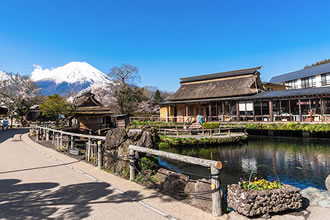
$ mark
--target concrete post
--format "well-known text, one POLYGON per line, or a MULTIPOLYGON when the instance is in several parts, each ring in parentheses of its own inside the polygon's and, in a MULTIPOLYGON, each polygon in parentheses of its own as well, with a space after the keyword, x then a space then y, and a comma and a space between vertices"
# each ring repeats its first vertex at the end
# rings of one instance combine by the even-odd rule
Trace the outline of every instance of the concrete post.
POLYGON ((135 167, 134 169, 135 161, 135 152, 134 150, 130 150, 130 181, 134 181, 135 179, 135 167))
POLYGON ((101 169, 102 167, 102 148, 101 141, 99 141, 97 142, 98 152, 98 157, 97 155, 98 159, 98 168, 101 169))

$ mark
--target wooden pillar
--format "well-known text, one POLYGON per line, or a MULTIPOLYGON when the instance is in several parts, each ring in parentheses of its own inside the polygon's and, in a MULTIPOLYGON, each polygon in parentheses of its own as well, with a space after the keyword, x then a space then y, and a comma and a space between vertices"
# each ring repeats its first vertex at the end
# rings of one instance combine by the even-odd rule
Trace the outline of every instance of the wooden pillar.
POLYGON ((245 121, 247 121, 247 105, 245 100, 245 121))
POLYGON ((270 121, 273 122, 273 105, 272 100, 269 100, 269 113, 270 121))
POLYGON ((260 101, 260 105, 261 117, 261 121, 263 121, 263 114, 262 101, 260 101))
POLYGON ((224 101, 222 101, 222 120, 225 121, 224 115, 225 113, 225 108, 224 101))
POLYGON ((255 108, 254 107, 255 103, 253 99, 252 103, 253 115, 253 119, 254 123, 256 121, 255 112, 255 108))
POLYGON ((134 150, 130 150, 130 181, 134 181, 135 179, 135 167, 134 169, 135 163, 135 152, 134 150))
POLYGON ((289 104, 288 108, 290 121, 292 121, 291 110, 291 101, 289 98, 288 102, 288 106, 289 104))
POLYGON ((240 121, 240 117, 239 106, 239 102, 236 101, 236 113, 237 121, 240 121))
POLYGON ((189 106, 187 104, 185 110, 186 111, 186 115, 187 117, 190 116, 189 113, 189 106))
POLYGON ((302 121, 302 117, 301 106, 301 101, 302 100, 298 99, 299 109, 299 118, 300 120, 298 121, 302 121))
POLYGON ((309 111, 311 111, 312 110, 311 99, 309 99, 309 111))
POLYGON ((208 121, 212 121, 212 106, 210 102, 209 103, 209 117, 208 121))
POLYGON ((166 122, 169 122, 169 106, 166 106, 166 122))
MULTIPOLYGON (((212 215, 215 216, 220 216, 223 214, 222 211, 221 203, 222 201, 221 197, 220 190, 216 190, 216 191, 212 193, 212 215)), ((211 166, 211 175, 212 177, 211 182, 211 186, 212 190, 218 189, 220 186, 220 179, 219 181, 220 170, 213 166, 211 166)))
POLYGON ((279 101, 279 111, 281 120, 282 122, 282 103, 280 99, 279 101))
POLYGON ((321 106, 321 120, 324 121, 324 102, 322 97, 320 100, 321 104, 320 102, 321 106))

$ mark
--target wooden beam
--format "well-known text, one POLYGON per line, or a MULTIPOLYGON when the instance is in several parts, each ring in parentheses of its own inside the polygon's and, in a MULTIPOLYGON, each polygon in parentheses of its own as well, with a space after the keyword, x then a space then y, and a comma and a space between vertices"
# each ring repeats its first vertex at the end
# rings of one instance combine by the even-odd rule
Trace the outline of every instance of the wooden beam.
POLYGON ((236 101, 236 113, 237 121, 240 121, 240 116, 239 107, 239 103, 240 102, 236 101))
POLYGON ((221 167, 221 163, 222 164, 220 161, 216 161, 210 160, 194 157, 186 156, 168 152, 157 150, 152 149, 143 147, 136 146, 134 145, 130 145, 129 148, 130 150, 159 156, 167 158, 184 162, 202 166, 207 167, 209 167, 208 168, 213 166, 216 167, 221 167))
POLYGON ((301 101, 302 100, 298 99, 299 109, 299 118, 300 120, 298 121, 302 121, 302 117, 301 106, 301 101))
POLYGON ((209 103, 209 117, 208 121, 212 121, 212 106, 210 101, 209 103))
POLYGON ((269 100, 269 113, 270 121, 273 122, 273 105, 272 100, 269 100))

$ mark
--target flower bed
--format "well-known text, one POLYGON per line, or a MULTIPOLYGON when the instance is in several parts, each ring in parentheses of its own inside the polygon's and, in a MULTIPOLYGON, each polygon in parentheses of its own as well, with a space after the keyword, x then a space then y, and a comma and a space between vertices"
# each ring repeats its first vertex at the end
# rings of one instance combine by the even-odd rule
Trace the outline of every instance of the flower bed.
POLYGON ((280 212, 292 209, 299 209, 302 205, 302 197, 299 189, 290 185, 281 184, 281 188, 265 189, 251 189, 244 188, 239 184, 228 185, 227 200, 228 206, 232 208, 239 213, 246 216, 252 216, 261 215, 280 212))

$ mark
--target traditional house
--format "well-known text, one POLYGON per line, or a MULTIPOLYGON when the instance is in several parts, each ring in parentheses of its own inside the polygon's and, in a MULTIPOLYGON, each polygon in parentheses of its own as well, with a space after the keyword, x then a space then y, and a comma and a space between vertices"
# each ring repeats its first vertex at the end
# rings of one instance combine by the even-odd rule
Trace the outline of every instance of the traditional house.
POLYGON ((196 121, 198 115, 202 115, 208 121, 310 121, 326 121, 330 120, 330 87, 323 87, 285 90, 284 85, 278 86, 273 83, 263 85, 260 80, 260 67, 245 69, 219 73, 190 77, 181 79, 181 86, 174 94, 167 98, 165 102, 161 103, 160 116, 161 120, 183 122, 191 122, 196 121))
POLYGON ((215 120, 226 121, 237 120, 239 117, 239 111, 250 111, 252 106, 250 102, 238 103, 240 102, 233 101, 233 98, 244 96, 250 96, 259 93, 263 88, 260 78, 260 67, 253 68, 217 73, 185 78, 181 78, 180 87, 174 94, 168 97, 166 101, 162 103, 162 107, 160 111, 160 117, 169 120, 181 122, 188 120, 197 120, 197 115, 203 115, 208 121, 215 120))
POLYGON ((88 130, 94 132, 100 129, 107 128, 111 127, 111 115, 114 113, 110 109, 103 106, 100 102, 95 99, 95 95, 90 92, 87 92, 78 97, 75 106, 74 117, 76 120, 76 125, 78 129, 84 130, 88 130))

